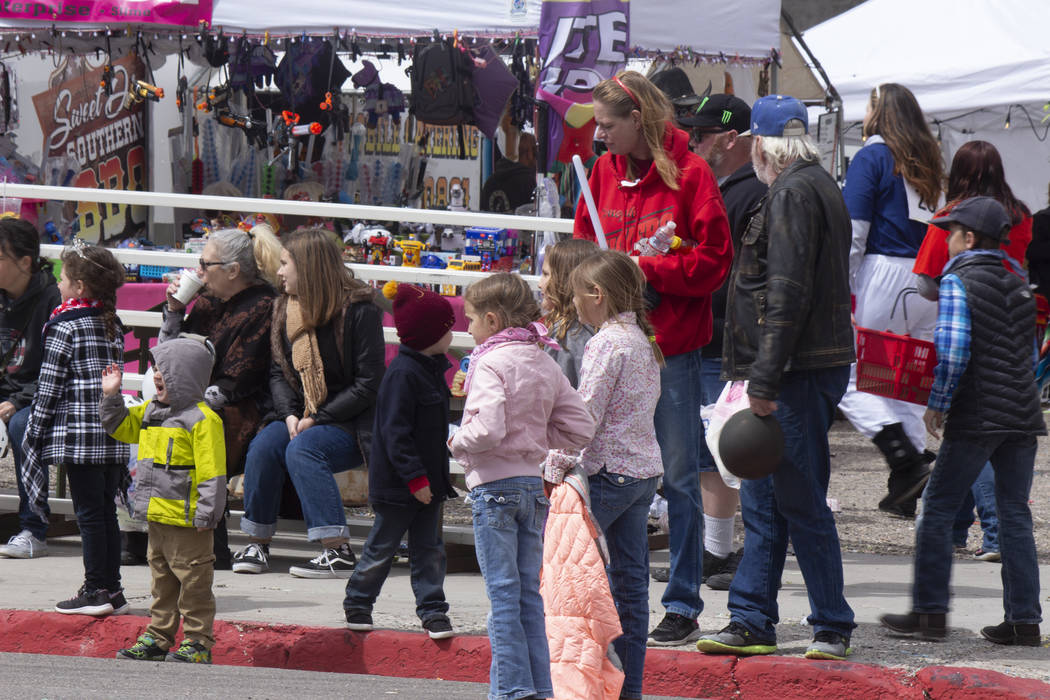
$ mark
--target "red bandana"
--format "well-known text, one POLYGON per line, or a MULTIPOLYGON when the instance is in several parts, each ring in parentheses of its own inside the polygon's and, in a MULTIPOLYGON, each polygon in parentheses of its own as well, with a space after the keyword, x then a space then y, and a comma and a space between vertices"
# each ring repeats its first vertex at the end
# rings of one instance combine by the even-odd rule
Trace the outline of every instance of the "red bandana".
POLYGON ((102 308, 102 302, 91 298, 70 298, 65 300, 57 307, 52 311, 49 320, 53 319, 60 314, 69 310, 89 308, 102 308))

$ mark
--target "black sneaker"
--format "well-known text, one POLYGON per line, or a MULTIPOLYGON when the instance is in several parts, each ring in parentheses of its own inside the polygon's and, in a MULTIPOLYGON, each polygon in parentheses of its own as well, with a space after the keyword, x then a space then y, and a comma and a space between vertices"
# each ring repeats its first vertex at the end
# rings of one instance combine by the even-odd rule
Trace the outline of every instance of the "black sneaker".
POLYGON ((356 558, 348 544, 344 543, 337 548, 323 550, 321 554, 304 565, 290 567, 289 573, 294 576, 302 578, 350 578, 356 565, 356 558))
POLYGON ((729 590, 730 586, 743 554, 743 548, 731 553, 727 558, 722 571, 705 578, 705 582, 708 587, 713 590, 729 590))
POLYGON ((346 627, 351 630, 364 632, 373 630, 373 620, 371 614, 361 611, 346 611, 346 627))
POLYGON ((729 556, 723 557, 716 556, 705 548, 703 552, 702 561, 702 583, 706 583, 710 576, 717 575, 724 572, 729 562, 729 556))
POLYGON ((99 617, 112 614, 114 610, 108 591, 102 589, 88 591, 86 585, 80 588, 76 596, 59 603, 54 607, 57 612, 65 614, 81 614, 99 617))
POLYGON ((114 593, 110 594, 110 602, 113 608, 112 615, 120 615, 128 613, 130 609, 130 605, 127 601, 123 593, 123 589, 114 593))
POLYGON ((163 649, 157 644, 157 640, 151 634, 145 633, 138 638, 134 645, 129 648, 119 650, 116 654, 116 658, 122 660, 159 661, 166 661, 167 650, 163 649))
POLYGON ((725 654, 741 656, 766 655, 775 653, 777 648, 776 641, 759 638, 746 627, 738 622, 732 622, 717 633, 705 636, 698 641, 696 646, 699 651, 711 654, 725 654))
POLYGON ((647 646, 676 646, 684 644, 692 640, 697 635, 698 629, 697 621, 675 613, 668 612, 657 626, 649 635, 647 642, 647 646))
POLYGON ((234 573, 242 573, 257 574, 262 573, 268 570, 268 560, 269 548, 267 544, 254 543, 250 543, 233 556, 232 569, 234 573))
POLYGON ((442 615, 425 620, 422 625, 427 632, 430 638, 435 640, 444 639, 454 636, 453 628, 449 619, 446 616, 442 615))

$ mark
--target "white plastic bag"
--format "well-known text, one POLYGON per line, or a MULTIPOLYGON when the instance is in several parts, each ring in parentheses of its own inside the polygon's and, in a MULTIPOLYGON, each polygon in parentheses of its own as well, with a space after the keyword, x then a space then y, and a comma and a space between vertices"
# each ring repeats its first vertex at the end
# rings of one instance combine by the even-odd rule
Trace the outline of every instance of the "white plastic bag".
POLYGON ((705 439, 723 480, 730 488, 739 489, 741 483, 740 479, 727 470, 721 459, 718 449, 719 439, 722 428, 728 419, 738 411, 750 408, 750 401, 747 392, 747 381, 735 381, 726 383, 715 405, 705 432, 705 439))

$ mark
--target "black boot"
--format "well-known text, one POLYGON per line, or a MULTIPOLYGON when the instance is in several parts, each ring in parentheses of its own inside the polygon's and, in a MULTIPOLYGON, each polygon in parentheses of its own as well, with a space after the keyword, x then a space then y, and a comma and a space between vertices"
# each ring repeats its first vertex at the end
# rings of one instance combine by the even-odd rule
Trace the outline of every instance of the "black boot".
POLYGON ((883 427, 881 431, 872 438, 873 442, 884 455, 891 471, 888 481, 888 495, 879 502, 878 508, 892 515, 903 517, 915 517, 915 502, 929 478, 930 472, 923 454, 918 452, 905 433, 901 423, 895 423, 883 427))

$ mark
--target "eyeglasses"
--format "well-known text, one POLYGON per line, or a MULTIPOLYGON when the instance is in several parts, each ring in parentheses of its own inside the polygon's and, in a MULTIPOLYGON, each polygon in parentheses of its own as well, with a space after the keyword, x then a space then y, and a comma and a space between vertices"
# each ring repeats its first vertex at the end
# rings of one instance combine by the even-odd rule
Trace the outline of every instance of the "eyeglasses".
POLYGON ((203 257, 201 257, 198 262, 201 269, 206 270, 212 266, 217 266, 229 264, 229 261, 205 261, 203 257))

